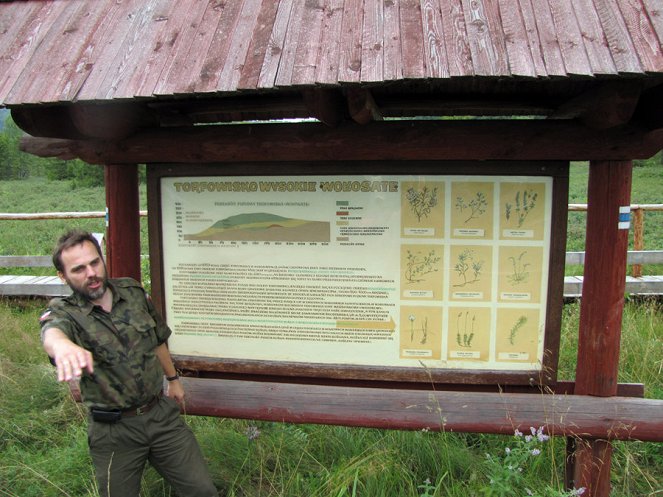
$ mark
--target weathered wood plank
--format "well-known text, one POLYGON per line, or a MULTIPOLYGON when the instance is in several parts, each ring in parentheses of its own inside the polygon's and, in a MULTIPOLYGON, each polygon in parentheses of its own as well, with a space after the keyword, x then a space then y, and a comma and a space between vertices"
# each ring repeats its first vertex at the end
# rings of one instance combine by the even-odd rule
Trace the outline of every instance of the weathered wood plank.
POLYGON ((205 87, 197 87, 197 91, 205 91, 210 92, 219 90, 224 91, 233 91, 237 88, 241 74, 241 70, 245 63, 254 28, 258 20, 256 13, 259 9, 262 0, 245 0, 238 16, 229 44, 228 55, 219 76, 218 80, 210 79, 205 87))
POLYGON ((474 72, 470 47, 468 41, 462 4, 460 0, 440 0, 440 4, 445 40, 445 46, 447 54, 447 59, 450 76, 472 76, 474 72))
POLYGON ((282 53, 280 55, 278 67, 274 84, 276 86, 291 86, 297 51, 300 40, 300 33, 303 31, 302 20, 304 16, 306 0, 293 0, 292 9, 284 41, 282 53))
POLYGON ((319 59, 316 64, 315 83, 324 84, 334 84, 337 82, 341 32, 343 17, 343 0, 327 0, 325 7, 325 13, 323 19, 323 28, 321 42, 321 49, 319 53, 319 59))
POLYGON ((210 92, 217 89, 220 80, 220 76, 225 67, 226 63, 232 56, 230 49, 234 34, 239 24, 239 17, 242 7, 251 0, 242 0, 233 2, 217 3, 211 11, 219 20, 207 51, 203 54, 204 61, 198 73, 192 73, 184 86, 192 89, 196 92, 210 92))
POLYGON ((384 2, 384 60, 383 73, 385 81, 401 80, 403 76, 403 72, 402 49, 400 27, 400 8, 401 0, 388 0, 384 2))
POLYGON ((163 70, 176 52, 178 42, 187 22, 199 3, 194 0, 182 0, 178 2, 168 2, 159 5, 155 12, 151 22, 153 26, 154 36, 140 41, 146 45, 144 54, 138 62, 141 66, 135 66, 130 77, 125 79, 118 88, 118 92, 125 93, 130 92, 136 96, 152 97, 163 70))
POLYGON ((497 10, 497 3, 480 0, 463 0, 464 11, 467 31, 467 35, 474 67, 474 75, 508 75, 508 69, 505 44, 504 33, 499 30, 499 14, 497 10))
POLYGON ((185 410, 188 414, 298 423, 316 423, 389 429, 398 429, 493 433, 512 435, 515 429, 529 432, 530 427, 545 426, 547 434, 632 440, 663 441, 663 401, 623 397, 601 398, 586 396, 569 395, 407 390, 228 380, 183 378, 187 399, 185 410))
POLYGON ((115 66, 119 62, 118 57, 127 37, 131 38, 133 25, 132 19, 140 18, 140 13, 144 7, 143 3, 139 0, 128 0, 111 6, 111 14, 106 18, 99 34, 104 33, 103 38, 96 40, 92 48, 93 52, 89 61, 87 71, 81 74, 84 80, 77 83, 78 88, 74 98, 81 100, 93 100, 103 97, 110 89, 104 86, 104 82, 110 77, 115 66))
POLYGON ((422 22, 421 5, 420 0, 401 0, 400 5, 400 34, 403 78, 421 78, 425 77, 424 57, 424 36, 422 22))
POLYGON ((71 37, 67 35, 67 27, 82 5, 78 2, 65 2, 54 17, 54 21, 39 39, 39 49, 43 52, 43 57, 31 58, 16 81, 16 88, 20 89, 20 93, 12 91, 8 97, 14 99, 40 102, 47 99, 44 94, 44 81, 51 82, 51 78, 58 77, 57 68, 48 63, 54 57, 58 57, 58 48, 61 43, 66 46, 71 37), (43 79, 37 75, 45 75, 43 79))
POLYGON ((53 264, 51 256, 0 256, 0 267, 51 267, 53 264))
POLYGON ((663 64, 663 55, 654 27, 650 18, 644 10, 644 6, 640 0, 621 0, 618 4, 627 28, 637 53, 634 57, 638 57, 644 71, 659 71, 663 64))
POLYGON ((206 58, 220 23, 226 17, 225 13, 219 14, 219 11, 225 8, 225 4, 216 5, 212 0, 203 0, 203 4, 207 4, 205 8, 198 8, 192 11, 195 15, 185 24, 185 28, 180 32, 173 49, 173 57, 169 58, 169 62, 162 70, 160 79, 154 90, 154 95, 170 95, 176 92, 181 92, 186 89, 192 91, 207 61, 206 58))
MULTIPOLYGON (((663 250, 652 250, 650 251, 628 251, 627 256, 627 265, 636 264, 663 264, 663 250)), ((566 252, 566 265, 583 265, 585 260, 585 252, 566 252)))
POLYGON ((113 66, 102 83, 97 98, 102 99, 110 99, 119 94, 135 94, 143 75, 141 73, 146 70, 145 63, 153 51, 156 39, 165 26, 172 3, 167 0, 151 0, 145 3, 134 19, 131 30, 126 37, 114 61, 113 66))
POLYGON ((561 0, 557 2, 550 2, 549 4, 566 71, 567 74, 578 75, 591 75, 591 67, 585 49, 581 32, 573 9, 572 0, 561 0))
POLYGON ((309 83, 315 80, 315 76, 317 71, 317 64, 320 58, 321 44, 323 32, 325 7, 324 0, 310 0, 305 3, 302 22, 302 28, 299 33, 299 37, 297 44, 291 81, 292 85, 300 85, 309 83))
POLYGON ((343 11, 343 18, 339 48, 338 82, 356 83, 360 82, 361 74, 362 37, 363 13, 363 0, 345 0, 343 11))
POLYGON ((663 9, 660 4, 660 0, 643 0, 643 3, 651 14, 648 19, 650 20, 659 40, 663 40, 663 9))
POLYGON ((258 13, 257 19, 247 52, 245 62, 240 69, 241 72, 237 87, 240 89, 256 89, 262 66, 265 59, 265 55, 270 49, 269 43, 272 30, 280 2, 279 0, 263 0, 258 13))
POLYGON ((559 42, 548 0, 531 0, 542 51, 546 69, 548 76, 567 76, 559 42))
POLYGON ((63 296, 71 294, 71 289, 56 276, 44 276, 40 277, 30 276, 0 276, 0 295, 7 296, 63 296))
POLYGON ((422 18, 424 67, 426 76, 434 78, 449 78, 449 72, 445 42, 445 36, 443 28, 442 18, 437 0, 421 0, 421 12, 422 18))
POLYGON ((616 0, 604 0, 595 3, 596 10, 599 17, 616 67, 619 73, 637 73, 642 71, 642 67, 636 54, 634 45, 630 37, 625 23, 618 6, 616 0))
POLYGON ((61 71, 62 76, 54 92, 58 101, 70 101, 78 97, 79 91, 95 67, 97 60, 105 45, 104 41, 108 35, 109 30, 114 26, 117 21, 116 17, 122 7, 117 3, 108 5, 96 2, 89 6, 95 8, 89 14, 94 20, 92 24, 85 32, 81 32, 80 42, 77 47, 73 47, 71 62, 69 71, 61 71))
POLYGON ((384 76, 384 48, 383 44, 384 36, 384 9, 383 2, 366 2, 364 10, 362 46, 362 61, 360 75, 361 82, 369 82, 382 81, 384 76))
POLYGON ((282 0, 279 4, 278 10, 269 41, 269 49, 265 55, 258 82, 258 88, 270 88, 274 86, 283 52, 291 16, 293 9, 294 0, 282 0))
POLYGON ((11 19, 10 27, 2 27, 3 38, 11 41, 0 49, 0 59, 3 69, 0 73, 0 94, 5 94, 4 103, 20 102, 24 91, 19 87, 13 90, 24 71, 31 63, 33 51, 58 17, 54 14, 64 7, 63 3, 51 2, 18 2, 17 7, 16 17, 11 19))
POLYGON ((540 77, 548 75, 543 56, 538 30, 532 4, 532 0, 520 0, 520 9, 527 39, 529 46, 530 54, 536 75, 540 77))
POLYGON ((518 0, 499 0, 498 5, 505 37, 505 44, 508 62, 509 71, 512 75, 516 76, 537 77, 537 72, 532 57, 532 52, 526 30, 523 16, 518 0))
POLYGON ((609 49, 607 41, 593 3, 591 0, 577 0, 572 4, 581 33, 581 36, 591 69, 594 74, 616 74, 617 71, 609 49))

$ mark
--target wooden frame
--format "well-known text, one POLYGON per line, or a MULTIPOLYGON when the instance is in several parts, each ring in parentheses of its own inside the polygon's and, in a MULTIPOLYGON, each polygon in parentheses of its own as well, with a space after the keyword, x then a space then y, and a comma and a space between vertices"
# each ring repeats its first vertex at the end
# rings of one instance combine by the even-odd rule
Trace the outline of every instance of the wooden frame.
POLYGON ((418 161, 405 164, 392 162, 348 162, 223 164, 219 165, 148 165, 148 200, 150 212, 158 212, 159 216, 151 216, 149 222, 152 275, 152 289, 156 305, 167 316, 164 299, 162 215, 160 205, 160 178, 184 176, 293 175, 348 174, 425 174, 434 175, 447 174, 480 175, 549 176, 553 178, 550 253, 544 351, 543 370, 521 371, 435 369, 404 367, 394 368, 371 366, 354 366, 331 364, 308 364, 291 362, 204 358, 187 356, 175 356, 178 367, 188 370, 230 376, 239 376, 300 378, 305 377, 347 382, 379 381, 427 383, 527 385, 536 384, 552 385, 556 382, 562 300, 568 189, 568 164, 556 162, 466 162, 418 161))

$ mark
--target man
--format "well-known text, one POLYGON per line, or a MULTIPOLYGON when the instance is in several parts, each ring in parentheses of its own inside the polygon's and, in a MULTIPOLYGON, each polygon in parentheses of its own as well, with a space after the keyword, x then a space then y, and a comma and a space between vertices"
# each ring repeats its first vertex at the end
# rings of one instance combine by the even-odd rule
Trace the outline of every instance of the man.
POLYGON ((55 247, 53 261, 59 276, 74 290, 71 296, 51 301, 48 309, 41 318, 43 347, 56 367, 59 382, 80 379, 81 398, 90 410, 88 432, 89 446, 100 494, 105 497, 138 497, 143 468, 148 460, 182 497, 218 497, 195 437, 180 416, 179 404, 184 402, 184 391, 170 356, 166 343, 171 331, 155 310, 139 283, 130 278, 108 279, 100 247, 94 236, 86 232, 75 230, 62 236, 55 247), (166 395, 162 395, 163 374, 169 382, 166 395))

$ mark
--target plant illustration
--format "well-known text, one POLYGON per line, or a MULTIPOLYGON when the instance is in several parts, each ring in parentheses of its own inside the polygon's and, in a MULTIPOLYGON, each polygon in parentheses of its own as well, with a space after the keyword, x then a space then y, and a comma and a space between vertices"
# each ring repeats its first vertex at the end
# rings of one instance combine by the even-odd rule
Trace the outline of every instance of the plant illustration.
MULTIPOLYGON (((428 318, 424 316, 424 320, 422 325, 420 331, 421 331, 422 337, 419 344, 426 344, 428 337, 428 318)), ((414 322, 416 318, 413 314, 409 314, 408 318, 411 324, 410 329, 410 343, 414 342, 415 332, 419 330, 414 328, 414 322)))
POLYGON ((533 189, 527 189, 525 190, 516 192, 515 200, 514 204, 507 202, 505 206, 505 215, 508 222, 513 215, 517 221, 517 225, 520 229, 528 215, 535 207, 538 195, 533 189))
POLYGON ((409 283, 417 283, 423 281, 426 274, 438 271, 438 268, 434 266, 439 262, 441 258, 437 256, 435 250, 431 250, 428 254, 422 256, 420 252, 414 253, 407 249, 407 260, 406 264, 405 277, 409 283))
POLYGON ((471 249, 465 249, 458 257, 457 262, 454 266, 454 269, 463 280, 463 283, 455 284, 454 287, 462 287, 479 281, 479 278, 481 274, 484 262, 483 260, 478 260, 473 250, 471 249), (468 275, 474 279, 468 280, 468 275))
POLYGON ((438 203, 437 187, 430 189, 425 185, 421 190, 417 190, 413 187, 411 187, 407 190, 407 194, 406 198, 413 213, 417 216, 417 220, 421 222, 422 217, 428 217, 431 211, 438 203))
POLYGON ((457 317, 457 335, 456 340, 457 344, 461 347, 467 348, 471 347, 472 341, 474 337, 474 332, 476 320, 476 315, 473 314, 471 320, 470 325, 470 329, 468 330, 469 311, 464 312, 464 319, 461 327, 461 321, 463 317, 463 312, 460 312, 457 317))
POLYGON ((515 345, 515 339, 518 332, 527 322, 527 317, 523 315, 521 315, 511 329, 509 335, 509 342, 511 345, 515 345))
POLYGON ((512 285, 516 285, 527 280, 529 276, 527 269, 531 264, 524 262, 523 258, 528 251, 522 251, 517 258, 512 256, 508 258, 512 265, 512 274, 507 275, 507 279, 512 285))
POLYGON ((468 217, 463 221, 466 225, 471 219, 476 219, 486 211, 488 204, 485 194, 482 192, 476 192, 476 196, 466 203, 464 197, 458 196, 456 200, 456 208, 462 212, 469 209, 470 212, 468 217))

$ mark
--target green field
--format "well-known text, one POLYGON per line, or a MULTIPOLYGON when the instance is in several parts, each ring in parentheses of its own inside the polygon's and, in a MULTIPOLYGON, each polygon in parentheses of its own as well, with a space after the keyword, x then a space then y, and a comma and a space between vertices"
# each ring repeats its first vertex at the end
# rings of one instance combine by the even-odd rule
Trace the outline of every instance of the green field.
MULTIPOLYGON (((522 495, 555 496, 568 495, 561 490, 565 455, 565 439, 556 438, 544 443, 539 456, 529 456, 519 464, 523 471, 510 470, 505 448, 518 452, 515 437, 421 431, 416 432, 259 422, 190 416, 187 420, 201 443, 221 495, 240 496, 400 497, 522 495)), ((0 300, 0 496, 33 497, 56 496, 96 496, 87 449, 86 416, 80 405, 72 400, 66 385, 59 385, 39 343, 38 318, 46 302, 38 299, 0 300)), ((663 399, 663 305, 656 301, 628 301, 624 313, 619 382, 645 384, 647 398, 663 399)), ((103 211, 105 202, 103 188, 72 189, 69 182, 35 178, 22 181, 0 181, 0 212, 103 211)), ((663 496, 663 443, 615 442, 612 475, 613 496, 663 496)), ((0 255, 48 255, 57 234, 74 225, 94 231, 104 231, 104 220, 65 221, 0 221, 0 255)), ((659 158, 635 166, 632 202, 637 203, 663 203, 663 168, 659 158)), ((559 379, 574 379, 579 312, 578 302, 564 305, 559 379)), ((586 203, 587 165, 573 164, 569 203, 586 203)), ((659 214, 646 216, 646 249, 663 249, 663 218, 659 214)), ((153 470, 146 472, 141 497, 162 497, 175 495, 153 470)), ((569 221, 569 250, 583 250, 584 215, 571 214, 569 221)), ((148 253, 146 226, 143 222, 142 251, 148 253)), ((140 199, 145 209, 144 191, 140 199)))

